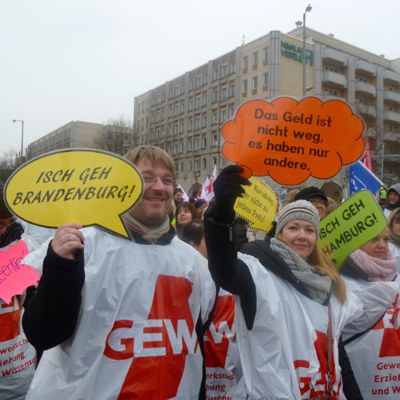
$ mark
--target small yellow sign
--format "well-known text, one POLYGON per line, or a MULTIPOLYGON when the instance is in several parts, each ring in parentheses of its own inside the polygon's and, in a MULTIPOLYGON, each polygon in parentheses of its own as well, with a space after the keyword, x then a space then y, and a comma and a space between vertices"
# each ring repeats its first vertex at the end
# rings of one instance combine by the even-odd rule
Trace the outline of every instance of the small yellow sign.
POLYGON ((113 233, 125 237, 129 236, 120 216, 135 205, 141 196, 143 188, 143 182, 140 174, 129 161, 115 154, 99 150, 73 149, 48 153, 26 163, 13 173, 6 183, 5 192, 5 202, 13 214, 30 223, 49 228, 57 228, 61 225, 68 222, 76 222, 86 226, 97 225, 113 233))
POLYGON ((258 179, 253 177, 248 180, 253 184, 250 186, 242 186, 245 190, 243 197, 238 197, 233 208, 237 214, 246 220, 250 222, 250 227, 261 231, 268 232, 271 230, 278 208, 278 195, 270 188, 258 179))

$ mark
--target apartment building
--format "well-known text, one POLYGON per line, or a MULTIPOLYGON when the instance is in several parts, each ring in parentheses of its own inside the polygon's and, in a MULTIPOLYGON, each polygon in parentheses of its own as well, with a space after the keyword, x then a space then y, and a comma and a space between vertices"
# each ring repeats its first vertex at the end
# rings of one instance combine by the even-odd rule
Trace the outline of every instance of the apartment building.
POLYGON ((73 148, 86 148, 101 149, 122 155, 126 153, 132 146, 132 128, 122 123, 111 124, 105 125, 94 123, 79 121, 73 121, 62 126, 28 145, 27 154, 27 159, 30 159, 50 151, 73 148))
POLYGON ((303 27, 298 27, 287 34, 277 31, 271 31, 266 35, 231 51, 136 97, 134 104, 134 144, 153 144, 164 148, 175 158, 179 183, 189 192, 211 174, 215 163, 220 170, 226 163, 220 153, 222 143, 220 133, 223 123, 234 115, 236 108, 245 101, 257 98, 271 100, 278 96, 291 96, 301 100, 305 87, 307 95, 315 95, 324 100, 338 98, 348 102, 366 123, 375 174, 389 185, 400 180, 400 59, 390 60, 339 40, 332 35, 326 35, 306 27, 305 34, 305 82, 303 82, 303 27))

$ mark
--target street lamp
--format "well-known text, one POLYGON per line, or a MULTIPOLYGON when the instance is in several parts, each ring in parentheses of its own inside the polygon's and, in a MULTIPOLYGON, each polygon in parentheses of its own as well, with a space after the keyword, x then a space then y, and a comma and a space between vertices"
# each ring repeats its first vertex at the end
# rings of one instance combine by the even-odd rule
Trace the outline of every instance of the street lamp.
POLYGON ((304 14, 303 12, 303 50, 302 69, 302 73, 303 93, 303 98, 306 94, 306 44, 306 13, 311 11, 313 9, 312 8, 310 4, 306 7, 304 14))
POLYGON ((24 132, 24 120, 20 120, 14 119, 11 121, 16 122, 21 122, 21 149, 20 156, 22 159, 23 155, 23 148, 24 132))

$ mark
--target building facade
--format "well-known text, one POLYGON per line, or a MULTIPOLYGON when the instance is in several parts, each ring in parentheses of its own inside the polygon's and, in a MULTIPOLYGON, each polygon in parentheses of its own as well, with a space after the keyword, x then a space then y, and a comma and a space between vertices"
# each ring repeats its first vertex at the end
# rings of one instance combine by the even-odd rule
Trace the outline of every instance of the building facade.
POLYGON ((122 155, 126 153, 132 146, 132 128, 122 123, 111 124, 105 125, 94 123, 78 121, 72 121, 65 125, 48 134, 29 144, 27 151, 27 160, 48 152, 62 149, 77 148, 86 148, 101 149, 122 155))
POLYGON ((318 96, 323 100, 337 98, 348 102, 356 113, 362 117, 366 124, 375 174, 387 185, 400 180, 400 59, 390 61, 383 56, 379 56, 308 28, 305 33, 305 82, 303 82, 303 27, 299 27, 286 34, 275 30, 260 38, 239 47, 201 66, 136 97, 134 103, 133 145, 152 144, 165 148, 176 160, 179 183, 188 191, 197 183, 202 183, 207 175, 211 174, 215 163, 219 169, 227 165, 220 152, 222 143, 220 134, 223 123, 234 116, 234 112, 241 103, 255 98, 271 100, 279 96, 290 96, 300 100, 306 87, 306 95, 318 96))

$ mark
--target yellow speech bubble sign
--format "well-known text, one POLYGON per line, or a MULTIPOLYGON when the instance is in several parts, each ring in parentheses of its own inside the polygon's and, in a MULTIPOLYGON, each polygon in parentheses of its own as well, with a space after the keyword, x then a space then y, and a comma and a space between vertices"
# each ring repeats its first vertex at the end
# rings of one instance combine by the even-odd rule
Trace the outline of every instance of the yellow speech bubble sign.
POLYGON ((248 180, 253 184, 250 186, 243 186, 245 191, 244 195, 236 200, 234 207, 235 212, 244 219, 250 222, 250 227, 261 231, 268 232, 271 230, 276 214, 278 207, 278 195, 270 188, 258 179, 252 177, 248 180))
POLYGON ((136 204, 142 194, 143 182, 140 174, 128 160, 114 154, 98 150, 75 149, 48 153, 26 163, 13 173, 6 183, 5 190, 5 201, 10 210, 18 217, 33 224, 50 228, 56 228, 67 222, 78 222, 85 226, 97 225, 111 232, 124 237, 130 237, 120 216, 136 204))

